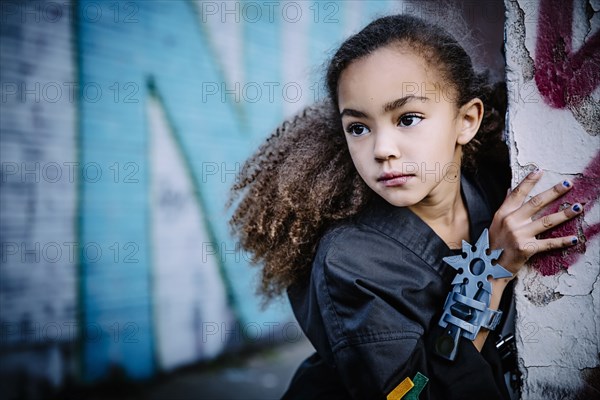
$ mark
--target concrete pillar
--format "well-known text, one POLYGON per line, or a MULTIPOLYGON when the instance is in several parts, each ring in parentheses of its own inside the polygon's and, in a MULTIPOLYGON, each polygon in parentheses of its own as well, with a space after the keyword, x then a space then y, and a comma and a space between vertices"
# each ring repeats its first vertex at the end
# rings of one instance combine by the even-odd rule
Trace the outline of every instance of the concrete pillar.
POLYGON ((599 197, 600 191, 600 49, 600 1, 506 0, 505 42, 506 46, 506 69, 509 98, 509 107, 507 125, 514 185, 535 165, 544 170, 544 176, 531 195, 538 193, 563 179, 569 179, 575 184, 571 192, 550 207, 555 211, 579 202, 585 206, 583 215, 551 232, 549 236, 578 235, 579 244, 567 250, 554 250, 532 259, 519 274, 515 292, 517 311, 517 342, 520 369, 523 374, 522 399, 588 399, 600 397, 600 284, 599 197))

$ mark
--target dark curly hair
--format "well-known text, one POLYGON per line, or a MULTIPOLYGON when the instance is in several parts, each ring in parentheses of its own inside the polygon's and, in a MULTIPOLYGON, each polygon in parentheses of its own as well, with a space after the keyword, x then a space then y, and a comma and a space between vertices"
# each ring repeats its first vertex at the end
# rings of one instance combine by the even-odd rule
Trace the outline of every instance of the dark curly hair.
POLYGON ((482 165, 492 168, 509 164, 507 149, 502 140, 506 107, 506 89, 504 83, 488 84, 488 74, 474 72, 470 57, 451 35, 441 28, 414 17, 405 15, 394 15, 377 19, 344 42, 327 65, 326 80, 329 99, 312 105, 278 127, 243 165, 236 184, 232 187, 228 207, 243 194, 229 222, 233 232, 239 236, 241 246, 251 252, 255 263, 263 263, 259 292, 267 301, 280 294, 290 285, 307 276, 320 238, 326 229, 336 222, 357 214, 374 194, 359 176, 350 157, 338 112, 337 88, 340 75, 351 63, 382 47, 390 45, 407 45, 440 73, 443 80, 456 91, 455 100, 458 107, 477 97, 484 103, 484 116, 477 135, 463 149, 462 169, 475 175, 482 165))

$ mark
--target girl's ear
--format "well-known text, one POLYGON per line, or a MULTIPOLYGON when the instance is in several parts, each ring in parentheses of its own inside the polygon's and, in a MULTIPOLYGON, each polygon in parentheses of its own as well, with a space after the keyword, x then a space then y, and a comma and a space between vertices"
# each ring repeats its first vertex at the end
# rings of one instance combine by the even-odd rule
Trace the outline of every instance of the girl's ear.
POLYGON ((476 134, 479 128, 483 118, 484 106, 482 101, 478 98, 474 98, 465 104, 460 108, 457 121, 458 123, 457 129, 458 129, 457 143, 461 145, 467 144, 476 134))

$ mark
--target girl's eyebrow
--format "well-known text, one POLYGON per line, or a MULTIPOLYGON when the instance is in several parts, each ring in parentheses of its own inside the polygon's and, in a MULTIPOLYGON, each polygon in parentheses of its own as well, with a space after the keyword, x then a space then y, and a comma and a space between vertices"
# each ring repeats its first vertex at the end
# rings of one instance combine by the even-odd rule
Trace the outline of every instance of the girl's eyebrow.
POLYGON ((411 101, 420 100, 424 102, 429 100, 429 98, 421 96, 408 95, 390 102, 385 104, 383 107, 383 112, 389 112, 394 110, 403 106, 408 102, 411 101))
MULTIPOLYGON (((401 98, 392 101, 387 103, 383 107, 383 111, 384 113, 392 111, 403 106, 408 102, 413 101, 420 100, 424 102, 429 100, 429 98, 421 96, 408 95, 401 98)), ((340 112, 340 117, 344 117, 346 115, 358 118, 368 118, 368 115, 364 112, 352 109, 345 109, 340 112)))
POLYGON ((352 109, 345 109, 340 112, 340 117, 342 117, 346 115, 358 118, 368 118, 368 115, 360 111, 359 111, 352 109))

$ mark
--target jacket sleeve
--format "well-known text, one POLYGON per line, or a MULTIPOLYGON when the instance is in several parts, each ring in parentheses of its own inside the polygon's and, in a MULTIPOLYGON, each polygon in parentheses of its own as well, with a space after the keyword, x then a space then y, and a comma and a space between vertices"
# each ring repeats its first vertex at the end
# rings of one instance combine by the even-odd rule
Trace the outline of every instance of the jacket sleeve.
POLYGON ((502 395, 494 379, 490 365, 469 340, 462 338, 457 359, 449 363, 433 353, 434 336, 438 333, 437 322, 447 291, 440 277, 416 255, 380 236, 353 231, 346 231, 339 234, 318 252, 313 268, 312 284, 316 286, 314 291, 330 349, 331 361, 346 389, 354 399, 383 399, 406 378, 413 379, 418 372, 429 379, 418 399, 503 399, 502 395))

